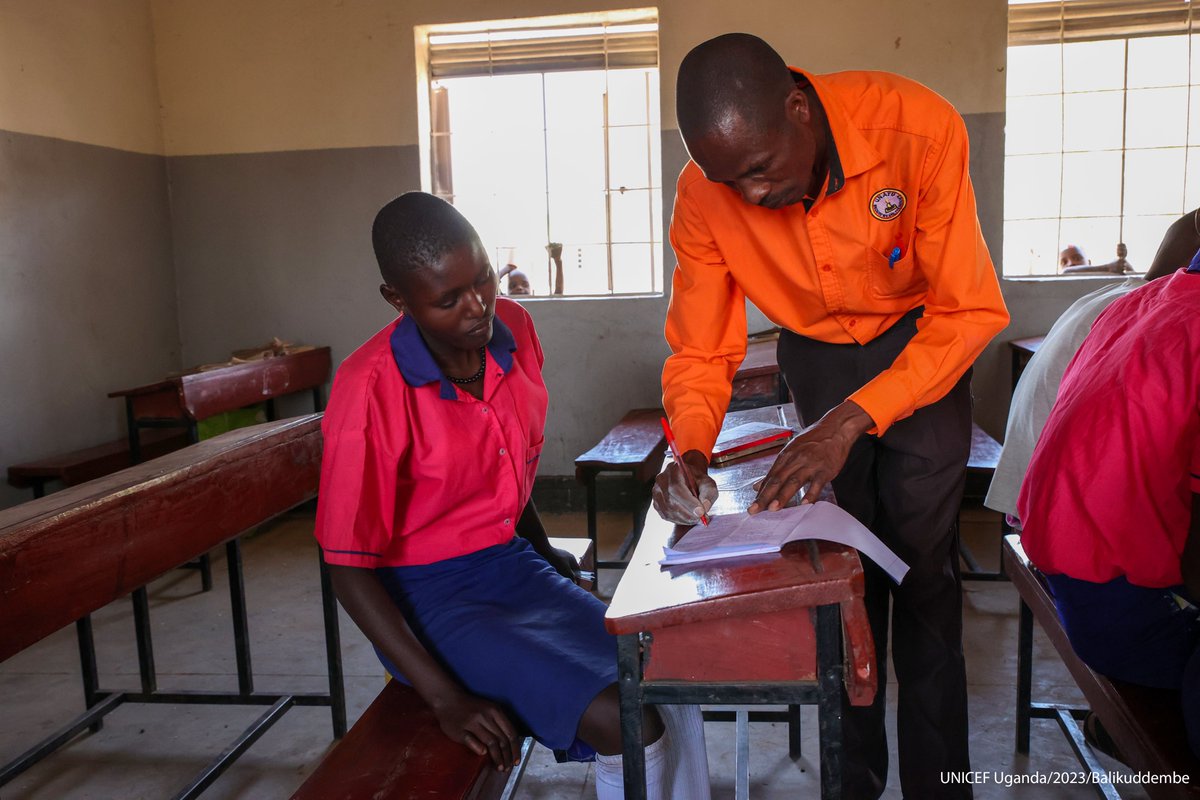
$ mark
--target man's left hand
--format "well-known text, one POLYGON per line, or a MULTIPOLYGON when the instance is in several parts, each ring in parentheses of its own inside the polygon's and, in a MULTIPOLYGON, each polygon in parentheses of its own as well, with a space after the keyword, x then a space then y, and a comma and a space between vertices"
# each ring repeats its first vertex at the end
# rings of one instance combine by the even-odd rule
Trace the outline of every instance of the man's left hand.
POLYGON ((855 441, 875 424, 870 416, 854 402, 847 400, 830 411, 815 424, 793 439, 779 454, 766 476, 758 486, 758 493, 747 513, 754 514, 764 510, 773 511, 783 507, 802 488, 807 487, 803 502, 815 502, 824 487, 840 473, 855 441))

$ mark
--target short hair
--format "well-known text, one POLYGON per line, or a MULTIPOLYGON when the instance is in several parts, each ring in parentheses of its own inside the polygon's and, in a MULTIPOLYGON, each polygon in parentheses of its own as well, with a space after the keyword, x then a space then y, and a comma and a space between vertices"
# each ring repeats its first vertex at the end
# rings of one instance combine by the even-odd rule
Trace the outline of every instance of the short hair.
POLYGON ((414 191, 400 195, 383 206, 376 216, 372 228, 372 243, 381 274, 386 283, 397 288, 414 272, 431 269, 448 253, 464 245, 480 242, 478 233, 466 218, 448 202, 428 193, 414 191))
POLYGON ((676 89, 677 121, 684 140, 694 140, 718 131, 733 118, 750 124, 756 131, 772 127, 783 113, 785 99, 795 84, 785 61, 770 45, 758 37, 744 33, 729 33, 706 41, 692 49, 679 65, 676 89))

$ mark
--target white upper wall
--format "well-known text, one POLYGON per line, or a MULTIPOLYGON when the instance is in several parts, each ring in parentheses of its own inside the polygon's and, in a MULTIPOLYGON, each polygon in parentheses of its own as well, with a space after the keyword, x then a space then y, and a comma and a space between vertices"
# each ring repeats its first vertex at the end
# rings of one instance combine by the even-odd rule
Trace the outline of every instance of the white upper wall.
MULTIPOLYGON (((596 0, 444 0, 438 3, 382 0, 152 0, 165 148, 168 156, 417 144, 414 26, 647 6, 649 2, 596 0)), ((1002 0, 897 0, 882 3, 877 0, 757 0, 752 3, 730 3, 725 0, 662 0, 659 7, 664 127, 673 128, 675 67, 692 46, 715 35, 739 29, 765 37, 790 63, 820 72, 854 68, 893 70, 922 81, 947 97, 963 114, 1004 110, 1007 4, 1002 0)))
POLYGON ((161 154, 163 150, 155 69, 153 34, 148 0, 0 0, 0 129, 93 144, 140 153, 161 154))

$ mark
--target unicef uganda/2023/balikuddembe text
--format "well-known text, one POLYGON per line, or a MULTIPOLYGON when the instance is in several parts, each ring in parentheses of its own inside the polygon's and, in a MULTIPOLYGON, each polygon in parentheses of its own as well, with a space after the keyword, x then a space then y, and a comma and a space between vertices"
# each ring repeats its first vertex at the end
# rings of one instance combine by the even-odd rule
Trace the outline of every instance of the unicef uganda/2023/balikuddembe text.
POLYGON ((944 772, 940 776, 943 784, 967 784, 978 785, 991 784, 1007 787, 1019 785, 1044 785, 1067 784, 1092 785, 1144 785, 1189 784, 1190 776, 1186 774, 1172 773, 1160 774, 1156 773, 1111 771, 1093 772, 1082 770, 1023 773, 1012 773, 993 771, 944 772))

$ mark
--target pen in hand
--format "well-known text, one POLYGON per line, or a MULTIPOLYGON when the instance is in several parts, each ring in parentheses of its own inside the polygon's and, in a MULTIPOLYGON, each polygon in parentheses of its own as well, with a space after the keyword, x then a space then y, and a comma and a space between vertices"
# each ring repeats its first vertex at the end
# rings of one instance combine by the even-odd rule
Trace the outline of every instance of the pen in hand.
MULTIPOLYGON (((663 417, 660 421, 674 461, 683 474, 687 487, 697 499, 700 502, 698 489, 694 477, 682 457, 667 419, 663 417)), ((701 509, 700 520, 705 527, 709 525, 709 517, 701 509)))

